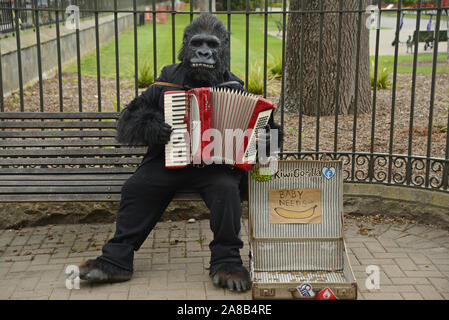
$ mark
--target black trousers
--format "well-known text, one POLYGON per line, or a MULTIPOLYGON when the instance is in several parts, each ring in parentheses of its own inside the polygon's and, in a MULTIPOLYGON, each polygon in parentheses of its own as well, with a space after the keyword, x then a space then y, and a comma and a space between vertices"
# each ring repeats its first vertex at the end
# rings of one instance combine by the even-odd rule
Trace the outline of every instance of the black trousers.
POLYGON ((102 254, 99 258, 132 272, 133 266, 134 251, 138 250, 158 221, 178 189, 187 187, 197 189, 211 213, 210 218, 210 226, 215 238, 209 244, 211 252, 210 265, 225 262, 242 264, 239 250, 244 246, 240 238, 241 220, 241 205, 239 189, 239 185, 242 174, 240 170, 218 165, 211 165, 200 168, 190 166, 182 169, 165 169, 163 157, 161 156, 147 162, 143 162, 133 175, 123 184, 120 206, 117 216, 115 235, 102 247, 102 254))

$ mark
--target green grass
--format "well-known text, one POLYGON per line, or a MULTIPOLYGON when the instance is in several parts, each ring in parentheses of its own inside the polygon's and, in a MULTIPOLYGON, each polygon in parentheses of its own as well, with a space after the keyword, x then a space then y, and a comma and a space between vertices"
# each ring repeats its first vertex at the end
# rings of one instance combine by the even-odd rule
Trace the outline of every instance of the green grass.
MULTIPOLYGON (((418 54, 418 62, 417 73, 422 74, 432 74, 432 67, 433 53, 426 53, 424 54, 418 54), (419 65, 423 63, 426 65, 419 65)), ((398 58, 398 73, 407 73, 411 74, 413 71, 413 55, 399 55, 398 58)), ((394 56, 379 56, 379 70, 381 70, 385 67, 387 71, 393 73, 394 67, 394 56)), ((449 65, 447 62, 447 53, 439 53, 437 60, 439 62, 437 66, 437 73, 449 73, 449 65)), ((374 64, 375 56, 370 57, 372 67, 374 64)))
MULTIPOLYGON (((236 15, 231 18, 231 71, 243 77, 245 68, 246 19, 245 15, 236 15)), ((251 15, 249 22, 249 64, 263 65, 264 29, 264 21, 263 16, 251 15)), ((132 28, 119 36, 119 56, 120 78, 134 78, 134 30, 132 28)), ((172 36, 171 17, 167 16, 167 24, 157 24, 157 69, 158 73, 163 66, 173 63, 172 56, 172 36)), ((139 66, 147 60, 154 66, 153 55, 153 27, 151 23, 138 28, 138 46, 139 66)), ((115 39, 100 47, 101 77, 115 78, 116 74, 115 61, 115 39)), ((176 58, 181 46, 183 31, 190 21, 189 15, 176 15, 175 26, 175 42, 176 58)), ((84 56, 81 60, 81 71, 84 76, 96 77, 96 52, 84 56)), ((281 40, 268 35, 267 42, 268 54, 275 57, 281 56, 281 40)), ((276 30, 276 24, 277 16, 268 19, 268 30, 276 30)), ((66 68, 64 72, 77 72, 77 66, 76 62, 66 68)), ((218 15, 226 25, 226 15, 218 15)))
MULTIPOLYGON (((245 69, 246 17, 242 15, 233 15, 231 19, 231 71, 243 78, 245 69)), ((249 75, 256 74, 252 69, 263 65, 264 49, 264 17, 257 15, 251 15, 249 22, 249 75)), ((119 56, 120 78, 134 78, 134 30, 131 28, 119 36, 119 56)), ((163 66, 173 63, 172 56, 172 31, 171 16, 167 16, 167 24, 157 24, 157 71, 158 75, 163 66)), ((138 45, 139 69, 147 61, 154 68, 153 53, 153 26, 150 22, 138 29, 138 45)), ((115 61, 115 41, 113 39, 100 48, 101 78, 115 78, 116 74, 115 61)), ((184 29, 190 22, 189 15, 180 14, 175 17, 175 49, 176 57, 180 48, 184 29)), ((267 42, 269 67, 274 66, 281 55, 281 40, 268 35, 267 42)), ((96 77, 96 54, 93 52, 81 58, 81 71, 83 76, 96 77)), ((413 55, 401 55, 398 59, 398 73, 411 73, 413 69, 413 55)), ((417 73, 431 74, 432 70, 432 53, 419 54, 419 62, 425 62, 427 65, 418 65, 417 73)), ((379 56, 379 70, 386 68, 389 73, 393 73, 394 56, 379 56)), ((276 23, 279 17, 274 15, 268 18, 268 30, 277 30, 276 23)), ((438 64, 437 73, 449 73, 449 64, 438 64)), ((65 68, 64 72, 77 72, 77 66, 76 62, 65 68)), ((446 53, 438 54, 438 61, 447 61, 446 53)), ((223 22, 227 25, 226 15, 218 15, 223 22)), ((375 58, 371 56, 372 64, 375 58)))

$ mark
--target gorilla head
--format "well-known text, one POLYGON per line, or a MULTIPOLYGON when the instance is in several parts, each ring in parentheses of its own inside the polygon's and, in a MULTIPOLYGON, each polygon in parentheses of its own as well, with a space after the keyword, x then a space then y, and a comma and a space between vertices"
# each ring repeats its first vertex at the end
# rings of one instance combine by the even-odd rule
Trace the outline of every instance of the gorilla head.
POLYGON ((196 86, 213 86, 223 82, 223 74, 228 69, 229 53, 229 40, 228 33, 224 25, 215 15, 208 13, 203 13, 190 24, 184 31, 183 44, 178 56, 178 59, 184 64, 187 69, 187 79, 189 85, 196 86))

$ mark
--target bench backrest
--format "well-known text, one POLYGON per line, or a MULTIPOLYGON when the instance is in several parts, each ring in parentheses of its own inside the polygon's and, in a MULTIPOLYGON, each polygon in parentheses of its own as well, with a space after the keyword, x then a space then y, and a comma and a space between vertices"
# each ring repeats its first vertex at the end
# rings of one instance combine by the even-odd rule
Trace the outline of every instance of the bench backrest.
MULTIPOLYGON (((416 31, 415 29, 413 36, 413 40, 414 42, 418 34, 419 36, 419 42, 427 42, 434 41, 434 37, 435 33, 434 31, 416 31)), ((448 40, 447 33, 447 31, 445 30, 441 30, 440 29, 438 42, 443 42, 448 40)))
POLYGON ((0 201, 18 201, 115 200, 119 199, 122 184, 136 169, 147 149, 146 147, 130 147, 119 144, 115 139, 115 129, 119 113, 11 113, 2 112, 0 116, 0 201))

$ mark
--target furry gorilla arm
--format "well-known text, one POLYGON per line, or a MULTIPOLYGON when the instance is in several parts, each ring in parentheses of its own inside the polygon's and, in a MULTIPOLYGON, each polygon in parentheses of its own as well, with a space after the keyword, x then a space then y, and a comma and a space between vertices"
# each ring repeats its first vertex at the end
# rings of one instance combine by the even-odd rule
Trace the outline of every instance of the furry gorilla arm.
POLYGON ((164 122, 164 118, 162 112, 157 109, 158 103, 155 99, 151 99, 151 97, 158 97, 160 94, 160 88, 156 86, 151 86, 142 94, 136 98, 121 112, 117 127, 117 141, 127 145, 138 145, 153 146, 159 144, 164 144, 169 141, 171 132, 171 127, 164 122))

